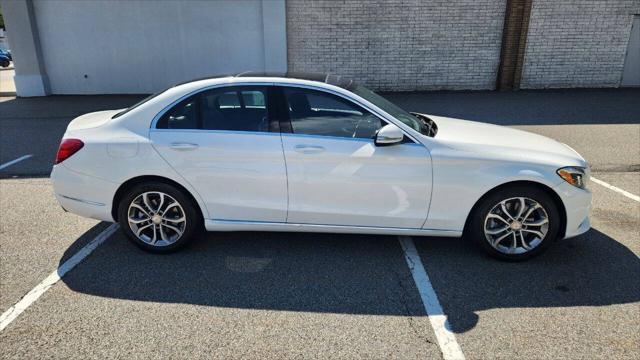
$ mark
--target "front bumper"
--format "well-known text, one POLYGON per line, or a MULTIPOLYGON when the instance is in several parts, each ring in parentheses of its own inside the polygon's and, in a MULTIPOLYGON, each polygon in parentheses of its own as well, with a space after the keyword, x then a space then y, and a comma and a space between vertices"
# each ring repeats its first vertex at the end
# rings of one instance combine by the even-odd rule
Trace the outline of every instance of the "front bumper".
POLYGON ((554 188, 554 189, 560 197, 564 204, 567 218, 564 238, 568 238, 577 236, 586 232, 590 229, 590 223, 589 214, 591 209, 592 195, 589 189, 581 189, 573 186, 567 183, 562 183, 554 188))
POLYGON ((64 210, 78 215, 103 221, 114 222, 113 218, 111 214, 111 208, 114 195, 118 188, 118 184, 94 177, 76 172, 64 166, 64 164, 59 164, 54 166, 51 175, 54 191, 56 198, 64 210))

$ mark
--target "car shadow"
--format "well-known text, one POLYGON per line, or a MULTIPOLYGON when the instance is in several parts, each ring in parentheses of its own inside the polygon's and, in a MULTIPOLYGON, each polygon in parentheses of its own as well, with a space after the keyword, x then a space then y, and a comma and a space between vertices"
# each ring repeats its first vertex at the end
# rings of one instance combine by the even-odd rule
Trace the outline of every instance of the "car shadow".
POLYGON ((501 262, 487 256, 473 244, 466 240, 437 238, 416 240, 416 245, 454 332, 465 332, 475 327, 479 319, 478 311, 505 308, 537 308, 597 306, 632 303, 640 301, 640 258, 628 248, 599 230, 593 228, 585 234, 571 239, 560 240, 545 253, 528 261, 517 263, 501 262))
POLYGON ((91 295, 129 300, 249 309, 262 309, 307 312, 416 316, 425 314, 396 238, 388 236, 246 232, 230 233, 210 233, 202 236, 180 252, 165 255, 149 254, 135 247, 119 231, 73 271, 62 279, 71 290, 91 295))
MULTIPOLYGON (((212 233, 205 235, 180 252, 168 255, 154 255, 143 252, 131 244, 118 232, 62 280, 71 290, 96 296, 130 300, 250 309, 350 314, 422 316, 426 314, 396 238, 387 236, 286 233, 212 233)), ((496 308, 599 306, 640 301, 639 287, 640 261, 629 249, 595 229, 585 235, 560 242, 543 255, 525 263, 505 263, 488 258, 473 245, 460 239, 414 238, 428 273, 454 331, 463 332, 473 328, 478 320, 477 311, 496 308)))

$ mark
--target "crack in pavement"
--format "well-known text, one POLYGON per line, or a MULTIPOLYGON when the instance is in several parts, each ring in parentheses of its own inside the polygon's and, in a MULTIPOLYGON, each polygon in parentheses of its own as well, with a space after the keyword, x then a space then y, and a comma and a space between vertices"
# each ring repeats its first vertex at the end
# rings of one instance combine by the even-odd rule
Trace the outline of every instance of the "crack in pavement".
MULTIPOLYGON (((406 315, 405 317, 411 329, 414 333, 417 338, 423 341, 428 344, 437 346, 437 343, 428 339, 426 335, 418 329, 417 325, 415 322, 415 316, 413 316, 409 306, 409 300, 407 296, 406 296, 410 291, 408 287, 406 286, 405 281, 409 281, 410 276, 403 276, 397 271, 390 267, 391 274, 392 272, 397 280, 397 282, 402 291, 396 292, 406 315)), ((411 283, 413 279, 411 276, 411 283)), ((441 355, 440 351, 437 352, 441 355)), ((412 268, 410 266, 410 271, 412 268)))

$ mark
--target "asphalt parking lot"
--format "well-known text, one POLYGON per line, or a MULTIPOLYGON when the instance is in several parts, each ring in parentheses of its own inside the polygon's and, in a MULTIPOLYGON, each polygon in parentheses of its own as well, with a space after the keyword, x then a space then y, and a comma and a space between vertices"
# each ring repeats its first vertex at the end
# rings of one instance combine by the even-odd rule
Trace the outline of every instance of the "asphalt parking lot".
MULTIPOLYGON (((428 314, 423 299, 397 236, 267 233, 209 233, 179 253, 163 256, 146 254, 129 243, 117 230, 0 331, 0 358, 377 358, 443 358, 442 348, 428 314)), ((593 194, 592 229, 582 236, 560 241, 543 255, 525 263, 504 263, 489 258, 472 244, 460 239, 413 237, 418 254, 461 351, 467 359, 637 359, 640 355, 640 186, 640 89, 600 90, 386 94, 389 98, 409 110, 502 124, 549 136, 568 144, 590 161, 596 182, 589 184, 593 194)), ((48 177, 56 149, 68 121, 84 112, 128 106, 140 98, 135 96, 69 96, 27 99, 0 98, 0 314, 4 313, 111 227, 107 224, 66 213, 56 204, 48 177)))

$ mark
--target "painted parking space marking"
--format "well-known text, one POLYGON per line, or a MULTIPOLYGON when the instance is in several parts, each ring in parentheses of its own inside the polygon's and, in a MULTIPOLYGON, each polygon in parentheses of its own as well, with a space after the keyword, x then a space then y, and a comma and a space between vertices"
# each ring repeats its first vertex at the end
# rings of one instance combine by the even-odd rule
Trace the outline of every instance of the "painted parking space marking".
POLYGON ((613 191, 617 192, 629 198, 638 202, 640 202, 640 196, 636 195, 614 186, 603 181, 595 178, 591 176, 590 180, 597 184, 598 184, 613 191))
POLYGON ((61 265, 28 293, 20 300, 1 315, 0 316, 0 333, 25 310, 32 304, 67 273, 80 263, 85 258, 90 254, 100 245, 108 239, 118 228, 118 224, 112 224, 104 230, 75 254, 61 265))
POLYGON ((32 157, 33 155, 31 154, 27 154, 29 155, 25 155, 13 160, 8 162, 1 165, 0 166, 0 170, 1 170, 17 163, 32 157))
POLYGON ((454 333, 450 330, 449 324, 430 281, 414 243, 410 237, 404 236, 399 236, 398 238, 401 245, 408 265, 421 298, 428 317, 434 331, 441 351, 445 360, 459 360, 464 359, 464 355, 459 345, 456 340, 454 333))

